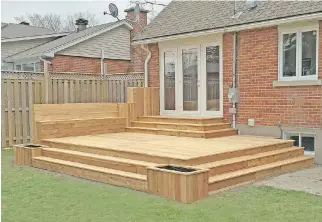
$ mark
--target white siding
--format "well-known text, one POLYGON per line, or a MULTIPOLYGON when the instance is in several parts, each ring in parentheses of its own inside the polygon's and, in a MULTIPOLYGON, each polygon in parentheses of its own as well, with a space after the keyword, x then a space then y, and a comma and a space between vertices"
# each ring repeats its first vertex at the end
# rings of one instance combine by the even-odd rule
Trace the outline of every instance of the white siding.
POLYGON ((28 49, 45 43, 53 40, 56 39, 55 37, 53 38, 46 38, 30 40, 24 40, 12 42, 2 42, 1 45, 1 57, 4 58, 22 51, 24 51, 28 49))
POLYGON ((92 38, 70 47, 59 52, 57 54, 63 55, 78 56, 86 57, 101 58, 101 49, 104 49, 104 58, 130 60, 130 30, 123 26, 121 26, 92 38))

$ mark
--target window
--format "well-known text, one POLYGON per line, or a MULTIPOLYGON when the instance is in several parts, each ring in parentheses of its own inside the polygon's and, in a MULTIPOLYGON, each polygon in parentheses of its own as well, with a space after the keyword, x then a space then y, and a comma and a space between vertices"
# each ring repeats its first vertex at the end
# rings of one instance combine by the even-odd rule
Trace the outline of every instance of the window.
POLYGON ((16 66, 15 70, 20 71, 21 71, 21 65, 16 65, 16 66))
POLYGON ((38 72, 42 70, 41 69, 40 62, 35 62, 37 63, 31 63, 19 64, 15 65, 15 70, 20 71, 38 72))
POLYGON ((318 37, 318 28, 310 27, 312 28, 304 27, 306 28, 289 29, 289 30, 281 28, 280 27, 279 61, 280 66, 279 77, 280 80, 313 80, 318 78, 317 71, 317 49, 318 45, 317 41, 318 37))
POLYGON ((22 71, 34 71, 35 67, 34 68, 34 63, 29 63, 31 64, 22 64, 22 71))
POLYGON ((284 139, 294 140, 294 146, 303 147, 306 155, 314 155, 315 149, 315 137, 313 134, 297 133, 288 132, 284 132, 284 139))

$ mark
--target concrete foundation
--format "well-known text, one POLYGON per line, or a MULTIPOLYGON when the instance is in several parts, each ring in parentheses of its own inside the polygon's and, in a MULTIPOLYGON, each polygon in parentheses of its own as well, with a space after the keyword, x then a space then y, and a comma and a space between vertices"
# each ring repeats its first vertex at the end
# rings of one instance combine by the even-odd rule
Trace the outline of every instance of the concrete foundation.
POLYGON ((282 132, 281 131, 278 126, 266 126, 256 125, 253 127, 251 127, 245 124, 237 124, 237 128, 240 130, 240 134, 243 135, 251 135, 268 136, 280 138, 283 132, 296 132, 301 133, 314 134, 315 136, 315 163, 318 164, 322 164, 322 129, 299 128, 291 127, 282 127, 282 132))

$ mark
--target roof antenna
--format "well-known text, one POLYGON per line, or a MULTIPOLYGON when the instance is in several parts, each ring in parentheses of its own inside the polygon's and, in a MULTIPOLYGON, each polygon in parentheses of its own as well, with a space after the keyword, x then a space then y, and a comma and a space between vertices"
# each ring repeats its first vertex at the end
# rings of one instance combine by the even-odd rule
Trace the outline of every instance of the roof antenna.
POLYGON ((142 32, 143 30, 144 29, 140 23, 140 12, 141 8, 139 3, 136 3, 134 7, 134 15, 135 15, 134 19, 131 19, 127 18, 127 20, 131 22, 136 23, 138 24, 142 32))
POLYGON ((118 17, 118 10, 117 6, 113 3, 110 3, 109 6, 109 13, 106 11, 103 12, 103 15, 107 15, 106 14, 110 15, 115 18, 119 21, 120 19, 118 17))
POLYGON ((233 15, 232 14, 231 19, 238 19, 243 12, 241 11, 237 13, 237 0, 234 0, 234 4, 233 15))

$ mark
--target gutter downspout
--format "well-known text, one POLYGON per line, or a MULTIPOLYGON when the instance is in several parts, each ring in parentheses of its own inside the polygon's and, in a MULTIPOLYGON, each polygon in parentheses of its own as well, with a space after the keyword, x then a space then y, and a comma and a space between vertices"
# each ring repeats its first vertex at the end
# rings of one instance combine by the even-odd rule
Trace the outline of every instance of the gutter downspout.
POLYGON ((145 48, 143 44, 141 44, 141 48, 146 52, 147 52, 147 56, 145 60, 144 69, 144 81, 145 79, 144 87, 148 87, 148 65, 151 58, 151 52, 148 47, 147 45, 146 48, 145 48))
POLYGON ((44 76, 45 92, 45 104, 48 104, 49 102, 49 93, 48 89, 49 83, 49 64, 51 64, 51 62, 45 59, 40 56, 40 59, 43 63, 44 61, 44 76))
MULTIPOLYGON (((237 57, 237 32, 234 32, 233 55, 233 70, 232 83, 232 87, 235 88, 236 88, 236 77, 237 57)), ((237 111, 236 108, 236 104, 237 103, 233 102, 232 106, 234 110, 236 110, 233 114, 232 118, 233 116, 232 126, 235 130, 236 128, 236 115, 237 111)))
POLYGON ((101 76, 105 75, 104 74, 104 51, 105 50, 101 49, 101 76))

